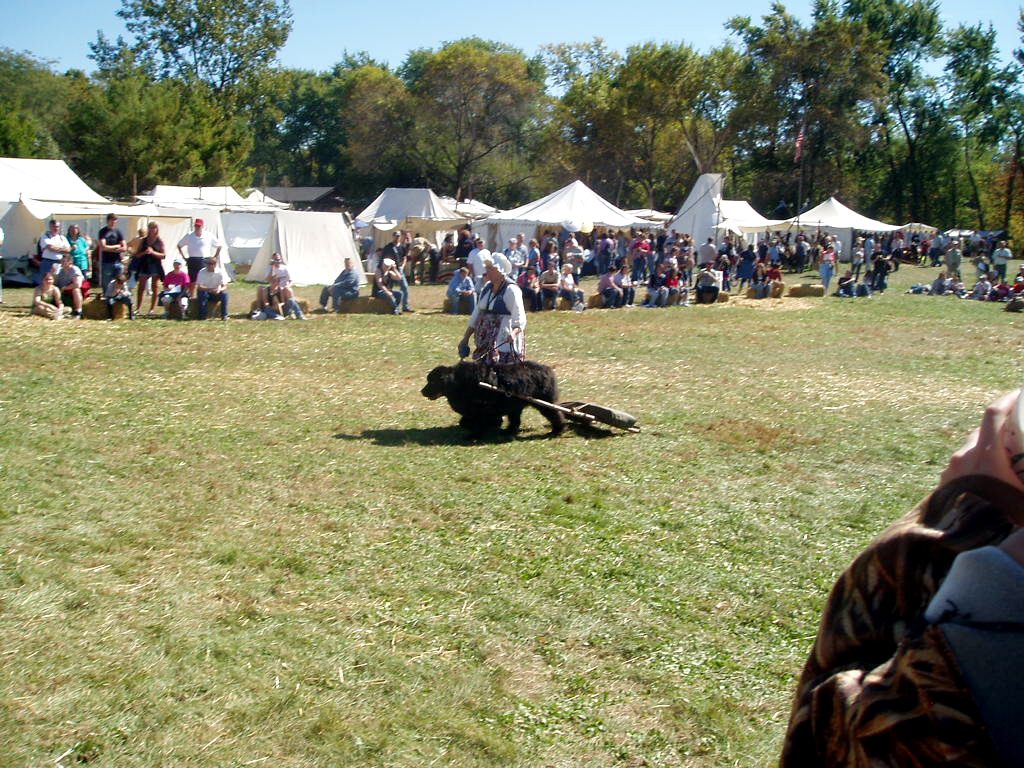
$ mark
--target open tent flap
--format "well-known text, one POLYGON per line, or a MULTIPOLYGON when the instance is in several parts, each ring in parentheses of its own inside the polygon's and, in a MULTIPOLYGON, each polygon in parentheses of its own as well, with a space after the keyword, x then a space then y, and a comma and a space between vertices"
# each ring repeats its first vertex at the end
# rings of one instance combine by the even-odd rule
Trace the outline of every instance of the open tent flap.
POLYGON ((232 263, 251 264, 269 233, 273 223, 274 217, 272 213, 244 213, 226 212, 221 215, 226 243, 230 251, 232 263))
POLYGON ((359 275, 360 285, 366 285, 367 279, 345 216, 340 213, 277 211, 270 231, 252 264, 246 280, 265 281, 270 265, 270 258, 274 252, 282 253, 294 283, 305 285, 330 285, 344 267, 344 258, 352 258, 354 268, 359 275))

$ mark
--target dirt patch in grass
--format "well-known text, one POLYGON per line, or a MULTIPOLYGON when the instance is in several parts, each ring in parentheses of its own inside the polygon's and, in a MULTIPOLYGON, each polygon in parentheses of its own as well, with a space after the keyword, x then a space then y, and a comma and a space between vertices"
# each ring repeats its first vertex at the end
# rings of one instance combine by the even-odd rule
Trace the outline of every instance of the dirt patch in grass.
POLYGON ((810 309, 820 305, 823 300, 822 298, 786 297, 778 298, 750 299, 742 296, 733 296, 725 306, 730 307, 754 307, 758 309, 770 311, 797 311, 810 309))
POLYGON ((697 426, 697 431, 705 438, 728 446, 737 450, 753 450, 759 452, 766 452, 780 446, 814 445, 815 440, 790 427, 779 424, 755 421, 748 419, 722 418, 697 426))

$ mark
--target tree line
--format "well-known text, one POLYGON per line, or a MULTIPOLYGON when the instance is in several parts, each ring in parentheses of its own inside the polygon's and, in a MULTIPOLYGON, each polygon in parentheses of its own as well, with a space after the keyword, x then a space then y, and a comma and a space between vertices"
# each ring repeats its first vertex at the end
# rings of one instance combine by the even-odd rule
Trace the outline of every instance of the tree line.
MULTIPOLYGON (((777 1, 759 21, 741 16, 728 21, 722 43, 704 52, 685 42, 650 42, 612 51, 599 39, 545 46, 533 56, 503 43, 470 37, 412 51, 393 69, 363 53, 341 53, 339 62, 325 72, 281 68, 276 58, 292 27, 287 0, 121 0, 128 39, 108 40, 101 32, 90 46, 95 72, 55 72, 51 63, 23 53, 0 49, 0 152, 8 156, 64 158, 85 179, 107 194, 123 198, 159 183, 334 186, 356 206, 388 186, 420 186, 505 207, 520 204, 578 178, 619 206, 675 210, 700 172, 724 173, 727 197, 746 199, 767 216, 787 217, 829 195, 880 219, 1023 232, 1024 49, 1004 62, 991 24, 943 28, 935 0, 816 0, 809 22, 801 22, 777 1)), ((1024 37, 1024 12, 1018 10, 1014 22, 1024 37)))

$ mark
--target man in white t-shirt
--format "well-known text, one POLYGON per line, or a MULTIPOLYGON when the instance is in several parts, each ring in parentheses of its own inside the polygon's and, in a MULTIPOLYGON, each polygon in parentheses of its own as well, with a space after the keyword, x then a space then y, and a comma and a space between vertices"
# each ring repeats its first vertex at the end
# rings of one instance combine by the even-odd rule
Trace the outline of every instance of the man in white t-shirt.
POLYGON ((186 259, 186 265, 193 291, 193 297, 196 286, 197 277, 209 257, 216 259, 218 264, 223 245, 213 234, 204 231, 204 219, 196 218, 194 225, 194 231, 187 234, 177 243, 177 248, 181 256, 186 259), (182 248, 188 248, 187 256, 182 248))
POLYGON ((484 259, 491 260, 491 253, 487 248, 483 238, 477 237, 475 241, 475 247, 470 252, 467 257, 467 266, 471 269, 478 297, 482 289, 485 281, 485 274, 486 270, 484 264, 484 259))
POLYGON ((220 302, 221 320, 228 320, 228 297, 226 277, 217 267, 218 262, 215 257, 210 256, 205 259, 205 268, 199 271, 196 278, 199 306, 199 320, 206 320, 210 303, 220 302))
POLYGON ((52 218, 49 222, 49 230, 40 238, 39 243, 42 259, 40 264, 38 276, 40 284, 44 274, 55 271, 59 268, 63 255, 71 251, 70 245, 67 239, 60 231, 60 222, 52 218))
POLYGON ((999 241, 998 246, 992 253, 992 260, 995 272, 999 277, 999 282, 1005 282, 1008 262, 1013 258, 1012 252, 1007 246, 1005 241, 999 241))
POLYGON ((718 254, 717 249, 714 244, 714 239, 710 236, 705 243, 698 248, 699 263, 702 267, 705 264, 712 264, 716 263, 718 254))

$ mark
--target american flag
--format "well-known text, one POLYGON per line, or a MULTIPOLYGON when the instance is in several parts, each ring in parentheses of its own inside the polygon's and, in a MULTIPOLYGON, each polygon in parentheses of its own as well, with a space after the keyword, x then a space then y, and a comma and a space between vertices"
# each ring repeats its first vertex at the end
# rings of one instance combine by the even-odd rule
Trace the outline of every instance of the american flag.
POLYGON ((802 125, 798 134, 795 145, 794 163, 799 163, 802 155, 802 152, 806 137, 805 125, 802 125))

